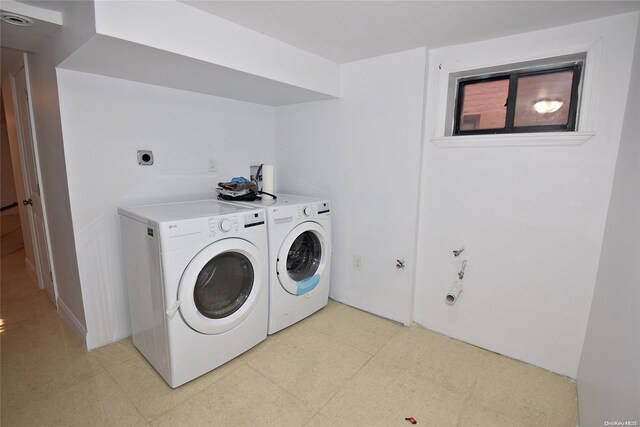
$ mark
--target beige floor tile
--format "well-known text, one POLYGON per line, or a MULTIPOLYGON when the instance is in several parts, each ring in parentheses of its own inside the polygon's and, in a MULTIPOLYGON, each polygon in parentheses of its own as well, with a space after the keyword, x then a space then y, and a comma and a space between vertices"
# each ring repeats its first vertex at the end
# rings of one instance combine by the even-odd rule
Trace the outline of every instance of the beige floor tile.
POLYGON ((2 353, 5 355, 15 355, 19 357, 27 353, 40 352, 46 352, 57 347, 70 345, 76 347, 81 345, 79 338, 71 331, 61 318, 59 318, 55 312, 48 315, 35 317, 28 321, 15 323, 8 322, 0 338, 2 343, 2 353))
MULTIPOLYGON (((24 328, 18 331, 11 328, 0 335, 2 341, 0 361, 2 368, 20 373, 23 371, 37 369, 39 365, 51 365, 62 359, 79 358, 95 359, 82 345, 77 337, 72 337, 66 334, 61 334, 56 331, 50 331, 51 336, 39 342, 35 341, 43 335, 47 335, 46 328, 56 329, 58 327, 45 324, 40 328, 24 328), (25 341, 33 340, 33 346, 24 348, 9 343, 7 338, 11 334, 24 334, 20 339, 25 341)), ((32 325, 38 325, 40 321, 28 322, 32 325)), ((54 323, 57 319, 49 319, 49 323, 54 323)))
POLYGON ((337 424, 325 416, 320 413, 316 413, 303 427, 337 427, 337 424))
POLYGON ((475 347, 419 327, 404 328, 393 337, 374 357, 380 362, 406 369, 413 374, 422 376, 451 390, 465 394, 469 392, 481 370, 489 353, 475 347))
POLYGON ((518 423, 508 420, 504 415, 500 414, 493 410, 486 408, 479 404, 474 402, 467 402, 458 425, 458 427, 517 427, 518 423))
POLYGON ((171 388, 146 360, 141 356, 133 358, 119 366, 111 368, 108 372, 138 410, 148 421, 152 420, 183 402, 212 384, 239 367, 242 363, 235 359, 196 379, 175 389, 171 388))
POLYGON ((5 358, 3 350, 2 365, 2 405, 9 405, 26 400, 35 400, 44 398, 62 389, 83 381, 104 371, 97 359, 73 342, 66 342, 67 345, 39 347, 37 351, 24 352, 20 355, 13 354, 5 358))
POLYGON ((336 342, 326 335, 312 328, 300 324, 289 328, 284 338, 267 348, 257 356, 250 359, 246 362, 256 369, 269 379, 313 407, 319 408, 364 365, 371 356, 352 347, 336 342))
POLYGON ((247 363, 253 360, 261 359, 263 354, 267 353, 271 348, 279 344, 288 340, 290 336, 297 334, 297 330, 302 326, 298 323, 278 332, 278 333, 269 336, 263 341, 238 357, 242 362, 247 363))
MULTIPOLYGON (((0 276, 3 283, 3 300, 5 296, 10 297, 17 297, 25 295, 30 292, 33 293, 39 290, 36 279, 26 274, 24 248, 13 254, 2 258, 0 266, 1 267, 0 276)), ((4 242, 0 246, 4 247, 4 242)))
MULTIPOLYGON (((2 258, 0 261, 0 276, 5 285, 10 281, 17 279, 28 279, 37 287, 34 280, 29 279, 29 277, 26 273, 25 264, 25 256, 24 247, 16 248, 11 248, 10 245, 5 245, 4 238, 0 245, 2 253, 2 258), (5 251, 9 252, 5 256, 5 251)), ((14 290, 10 286, 4 286, 5 289, 10 292, 14 290)))
POLYGON ((47 297, 40 290, 36 290, 39 295, 35 296, 30 292, 26 295, 9 298, 3 291, 2 296, 1 315, 4 320, 5 330, 15 326, 22 326, 27 322, 34 321, 39 318, 49 318, 53 316, 57 316, 55 307, 51 300, 47 297))
POLYGON ((2 220, 0 223, 0 234, 2 241, 2 245, 0 245, 1 253, 3 258, 15 252, 20 249, 24 248, 19 214, 12 214, 8 215, 2 215, 2 220))
POLYGON ((567 379, 419 328, 407 328, 335 302, 302 322, 273 335, 250 351, 206 375, 175 390, 171 389, 127 339, 88 353, 78 338, 61 319, 48 298, 26 274, 24 267, 24 248, 7 246, 8 238, 3 216, 0 273, 2 287, 0 337, 1 401, 0 424, 26 426, 145 425, 150 419, 159 425, 226 425, 329 426, 410 425, 403 418, 414 415, 420 425, 501 426, 575 426, 577 418, 574 384, 567 379))
POLYGON ((413 416, 420 425, 455 426, 462 411, 465 398, 461 395, 422 378, 417 377, 402 369, 377 362, 372 359, 319 411, 338 425, 353 426, 405 426, 410 425, 404 418, 413 416))
POLYGON ((206 425, 217 426, 302 426, 314 412, 301 401, 265 378, 247 365, 243 365, 216 383, 152 422, 153 426, 202 426, 206 425))
POLYGON ((107 374, 101 373, 42 400, 27 400, 20 408, 10 411, 2 410, 2 425, 13 426, 141 426, 147 423, 107 374))
MULTIPOLYGON (((28 296, 32 296, 40 294, 36 281, 24 273, 24 259, 17 256, 13 256, 9 259, 3 258, 0 265, 2 266, 1 277, 3 284, 3 294, 2 305, 5 305, 6 300, 28 296)), ((43 293, 43 299, 49 299, 43 293)), ((30 307, 22 307, 27 309, 30 307)), ((23 254, 25 252, 19 251, 23 254)))
POLYGON ((517 423, 534 426, 575 426, 577 422, 577 410, 575 385, 571 380, 530 365, 501 356, 494 355, 485 366, 477 381, 471 396, 473 401, 502 414, 517 423))
POLYGON ((91 352, 93 353, 98 359, 105 369, 110 369, 119 366, 132 359, 138 357, 139 353, 134 346, 130 337, 99 348, 91 352))
POLYGON ((328 335, 338 342, 350 345, 369 354, 374 354, 396 333, 402 328, 400 324, 330 300, 328 305, 323 309, 303 321, 305 325, 312 327, 328 335))

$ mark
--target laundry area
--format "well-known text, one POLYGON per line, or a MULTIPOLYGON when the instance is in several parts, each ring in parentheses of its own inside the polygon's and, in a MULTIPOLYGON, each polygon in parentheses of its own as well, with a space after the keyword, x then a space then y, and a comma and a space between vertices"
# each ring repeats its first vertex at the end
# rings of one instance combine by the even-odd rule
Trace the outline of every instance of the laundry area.
POLYGON ((2 295, 1 370, 3 425, 368 425, 601 426, 608 422, 640 422, 640 310, 640 232, 638 126, 640 87, 639 1, 410 2, 40 1, 2 1, 2 295))

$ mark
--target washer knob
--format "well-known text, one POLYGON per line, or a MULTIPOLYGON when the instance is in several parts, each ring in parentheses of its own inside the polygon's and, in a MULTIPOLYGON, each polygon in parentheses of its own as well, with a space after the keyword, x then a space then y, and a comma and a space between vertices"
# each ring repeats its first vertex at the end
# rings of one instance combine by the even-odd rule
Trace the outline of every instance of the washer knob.
POLYGON ((312 208, 309 206, 308 206, 304 208, 304 212, 303 210, 305 216, 310 216, 313 212, 312 208))
POLYGON ((228 219, 222 219, 219 224, 219 227, 222 232, 227 232, 231 230, 232 226, 232 222, 228 219))

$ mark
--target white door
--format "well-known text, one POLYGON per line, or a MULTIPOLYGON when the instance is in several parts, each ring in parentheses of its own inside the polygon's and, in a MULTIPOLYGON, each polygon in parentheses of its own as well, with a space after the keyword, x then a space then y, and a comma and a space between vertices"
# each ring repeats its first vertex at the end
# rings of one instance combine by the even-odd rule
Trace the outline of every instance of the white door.
POLYGON ((23 66, 16 72, 12 73, 13 89, 16 109, 15 114, 21 162, 23 173, 25 193, 25 199, 21 202, 26 205, 29 211, 29 220, 33 238, 33 245, 37 264, 39 287, 44 289, 52 300, 56 301, 55 288, 53 282, 44 217, 40 185, 33 134, 29 87, 27 81, 25 67, 23 66))

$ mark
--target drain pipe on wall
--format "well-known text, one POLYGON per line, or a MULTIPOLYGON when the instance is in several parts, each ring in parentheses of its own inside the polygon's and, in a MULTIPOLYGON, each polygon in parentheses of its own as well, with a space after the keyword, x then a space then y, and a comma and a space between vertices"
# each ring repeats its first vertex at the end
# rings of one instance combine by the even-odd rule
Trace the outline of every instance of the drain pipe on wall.
MULTIPOLYGON (((462 263, 461 269, 458 273, 458 280, 453 283, 445 298, 446 304, 450 305, 454 305, 458 299, 460 294, 463 289, 462 279, 464 278, 465 271, 467 263, 466 258, 462 263)), ((465 249, 464 245, 461 249, 453 251, 454 257, 458 257, 465 249)))

